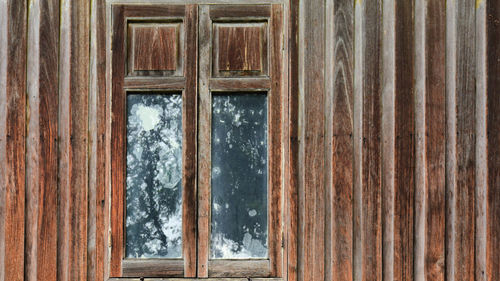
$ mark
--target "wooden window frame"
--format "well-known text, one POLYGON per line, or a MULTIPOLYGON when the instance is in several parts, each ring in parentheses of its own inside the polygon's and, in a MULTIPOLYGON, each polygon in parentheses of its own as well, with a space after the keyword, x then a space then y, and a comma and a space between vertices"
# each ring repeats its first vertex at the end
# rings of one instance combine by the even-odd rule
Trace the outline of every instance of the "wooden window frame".
POLYGON ((151 5, 111 4, 112 23, 111 52, 111 157, 110 260, 110 277, 185 277, 189 278, 224 277, 282 277, 283 257, 283 231, 282 218, 283 190, 282 164, 283 148, 282 142, 285 93, 284 89, 283 30, 283 4, 252 5, 158 4, 151 5), (210 192, 211 178, 210 145, 212 92, 232 92, 266 91, 268 98, 268 248, 269 258, 245 260, 209 260, 210 230, 210 192), (128 92, 140 92, 176 92, 182 94, 182 128, 183 132, 182 187, 183 209, 182 213, 183 259, 125 259, 125 223, 126 157, 126 98, 128 92), (224 77, 213 75, 211 42, 212 38, 212 21, 246 22, 267 21, 268 30, 266 71, 263 75, 224 77), (127 28, 129 20, 152 21, 170 21, 173 17, 177 21, 182 20, 185 40, 182 44, 182 75, 158 76, 130 71, 127 46, 129 41, 127 28))
POLYGON ((200 123, 198 136, 199 150, 198 200, 199 204, 198 215, 198 277, 281 277, 282 273, 282 172, 282 143, 283 91, 283 26, 282 4, 277 4, 271 5, 200 5, 199 14, 199 52, 200 56, 199 65, 199 95, 200 99, 199 112, 200 123), (267 92, 268 100, 268 255, 268 259, 239 259, 235 260, 221 259, 212 260, 209 258, 211 219, 211 126, 212 92, 220 93, 229 92, 267 92), (214 23, 223 22, 233 23, 258 22, 267 21, 269 38, 267 42, 270 58, 270 62, 263 65, 269 65, 269 75, 245 76, 238 72, 232 77, 220 77, 215 73, 214 62, 214 48, 217 44, 212 43, 215 36, 213 28, 214 23))
POLYGON ((135 277, 139 276, 158 277, 168 276, 191 277, 196 277, 196 208, 185 206, 196 206, 196 133, 197 69, 197 5, 164 5, 112 5, 112 12, 113 31, 112 40, 112 109, 111 150, 111 244, 110 277, 135 277), (182 171, 183 175, 182 184, 182 197, 183 201, 182 220, 183 259, 124 259, 125 240, 125 223, 126 157, 126 98, 128 92, 138 93, 138 91, 145 92, 173 92, 182 93, 182 119, 183 141, 182 171), (194 44, 186 44, 182 41, 183 71, 183 76, 166 76, 156 77, 146 75, 140 76, 134 75, 127 69, 127 46, 129 41, 127 28, 128 22, 139 18, 143 21, 155 21, 174 20, 183 22, 186 42, 194 42, 194 44))

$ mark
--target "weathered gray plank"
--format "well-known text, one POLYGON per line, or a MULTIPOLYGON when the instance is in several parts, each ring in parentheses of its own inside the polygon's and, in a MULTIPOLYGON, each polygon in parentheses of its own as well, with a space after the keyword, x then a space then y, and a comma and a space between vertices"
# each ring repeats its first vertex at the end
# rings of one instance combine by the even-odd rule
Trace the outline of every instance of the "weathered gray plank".
POLYGON ((447 89, 447 167, 446 173, 448 217, 447 234, 447 263, 446 276, 448 280, 474 280, 474 237, 475 221, 474 217, 475 183, 475 41, 475 3, 471 1, 465 1, 459 0, 447 6, 447 89))

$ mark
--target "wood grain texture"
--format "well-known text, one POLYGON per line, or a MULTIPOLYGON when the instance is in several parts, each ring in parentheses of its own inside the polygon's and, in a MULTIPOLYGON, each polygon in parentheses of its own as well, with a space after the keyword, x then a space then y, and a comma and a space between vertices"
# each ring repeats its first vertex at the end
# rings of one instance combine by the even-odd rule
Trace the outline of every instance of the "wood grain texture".
POLYGON ((187 41, 185 53, 186 63, 185 71, 186 85, 183 97, 183 136, 184 140, 183 151, 183 220, 182 224, 183 230, 183 247, 184 269, 184 277, 195 277, 197 270, 197 249, 196 245, 197 213, 197 191, 196 187, 197 165, 197 131, 198 77, 197 73, 198 67, 198 58, 197 54, 198 50, 197 40, 198 36, 198 5, 187 5, 185 17, 186 29, 186 33, 185 37, 187 41))
POLYGON ((89 37, 90 5, 86 0, 72 2, 64 2, 61 8, 60 23, 62 27, 60 32, 59 91, 59 192, 58 203, 59 207, 58 250, 58 280, 87 280, 87 229, 88 207, 88 107, 89 85, 89 37))
POLYGON ((200 5, 199 10, 199 83, 198 89, 199 93, 199 109, 198 142, 199 147, 198 154, 198 208, 197 265, 197 276, 201 278, 207 278, 209 275, 209 252, 210 230, 210 209, 211 161, 210 144, 211 138, 211 95, 209 86, 210 70, 210 43, 211 25, 209 15, 209 5, 200 5))
POLYGON ((26 110, 26 66, 27 3, 23 1, 3 1, 0 5, 0 34, 2 38, 0 45, 0 159, 3 164, 0 175, 0 280, 24 280, 24 261, 25 207, 25 140, 26 110))
POLYGON ((299 27, 299 0, 292 0, 289 2, 288 25, 288 90, 288 120, 285 120, 285 124, 288 125, 289 140, 289 144, 285 153, 288 153, 288 174, 289 180, 286 186, 285 200, 287 202, 284 214, 285 218, 286 236, 285 243, 286 259, 284 262, 287 280, 292 281, 297 281, 299 277, 298 271, 299 261, 298 251, 299 231, 299 174, 300 170, 299 165, 299 133, 298 129, 299 113, 299 69, 298 65, 299 59, 299 43, 298 39, 299 27))
POLYGON ((132 71, 151 70, 158 70, 175 71, 177 67, 177 63, 179 54, 179 48, 180 44, 179 39, 179 24, 130 24, 129 28, 132 38, 132 51, 129 55, 133 56, 133 64, 132 71))
POLYGON ((272 82, 270 78, 241 78, 237 79, 231 78, 211 78, 209 81, 210 87, 212 90, 221 91, 233 91, 239 89, 244 89, 252 91, 267 90, 271 89, 272 82))
POLYGON ((264 28, 257 26, 232 26, 218 25, 216 33, 218 34, 216 40, 218 40, 218 66, 221 71, 262 71, 262 49, 268 46, 263 45, 262 30, 264 28))
POLYGON ((182 260, 173 260, 151 259, 125 259, 122 263, 122 267, 123 277, 135 277, 139 276, 158 277, 172 276, 173 277, 183 277, 184 275, 185 262, 182 260))
POLYGON ((326 249, 330 260, 326 267, 327 280, 352 280, 353 220, 352 222, 353 200, 353 106, 354 97, 353 93, 354 59, 354 8, 351 1, 333 1, 329 5, 329 15, 327 19, 329 31, 330 40, 327 39, 326 45, 334 47, 326 49, 331 51, 331 58, 327 59, 326 67, 331 69, 325 75, 332 84, 328 84, 326 89, 329 101, 325 103, 327 112, 330 116, 326 122, 328 160, 326 173, 327 187, 327 213, 326 226, 328 233, 326 238, 331 242, 330 250, 326 249))
POLYGON ((272 7, 272 13, 270 21, 271 39, 271 68, 270 72, 271 86, 269 101, 270 110, 269 135, 269 145, 270 149, 269 162, 269 186, 271 187, 268 198, 268 202, 270 202, 268 218, 269 229, 268 244, 270 263, 270 277, 280 277, 283 275, 282 268, 282 241, 283 237, 282 218, 283 187, 282 172, 282 158, 283 154, 282 137, 283 130, 282 126, 284 89, 283 80, 284 65, 283 58, 283 6, 275 3, 272 7))
POLYGON ((455 63, 456 67, 450 78, 455 80, 454 97, 454 104, 450 104, 455 112, 454 123, 448 126, 454 126, 456 139, 455 148, 454 176, 447 174, 447 179, 452 180, 455 186, 452 190, 454 194, 454 198, 448 198, 450 207, 454 210, 454 216, 450 218, 453 227, 451 231, 452 238, 451 247, 447 250, 451 253, 448 258, 453 259, 453 267, 448 269, 450 280, 474 280, 474 241, 475 221, 474 217, 475 185, 475 56, 475 42, 474 38, 475 30, 475 6, 473 2, 467 1, 456 1, 455 6, 455 21, 456 34, 451 47, 455 49, 455 63))
POLYGON ((148 90, 168 89, 175 90, 184 90, 186 83, 186 79, 183 77, 160 77, 142 76, 140 77, 125 77, 124 82, 124 87, 129 90, 143 90, 147 91, 148 90))
POLYGON ((26 167, 27 174, 26 181, 27 186, 26 199, 27 209, 26 226, 26 257, 25 280, 57 280, 57 219, 58 209, 57 198, 58 190, 57 186, 58 164, 57 138, 58 130, 58 87, 59 21, 59 1, 41 1, 32 3, 29 14, 28 51, 29 55, 27 63, 33 67, 28 68, 27 82, 28 86, 29 121, 27 125, 27 135, 26 144, 27 148, 26 167))
POLYGON ((487 251, 486 258, 486 271, 487 280, 496 280, 500 279, 500 253, 498 250, 500 247, 500 145, 500 64, 498 58, 500 58, 500 17, 500 3, 497 1, 486 1, 487 31, 487 42, 486 46, 487 54, 487 78, 486 82, 487 96, 486 100, 487 114, 486 120, 487 128, 487 192, 486 197, 487 207, 486 220, 487 218, 486 237, 486 247, 487 251))
POLYGON ((381 55, 382 49, 381 43, 382 27, 379 20, 382 16, 382 1, 366 1, 364 13, 364 29, 363 74, 362 115, 362 127, 361 131, 362 141, 361 151, 362 155, 361 178, 362 186, 361 190, 362 204, 361 216, 362 258, 362 280, 382 280, 382 215, 381 211, 382 205, 381 164, 381 78, 375 73, 379 73, 382 67, 381 55))
POLYGON ((210 260, 209 263, 209 273, 208 273, 210 277, 245 277, 249 276, 258 277, 263 277, 267 278, 273 274, 271 271, 272 265, 270 260, 210 260))
POLYGON ((413 280, 414 234, 414 196, 415 180, 414 175, 415 151, 415 130, 414 83, 414 30, 413 21, 414 7, 412 2, 396 2, 395 14, 396 18, 395 25, 395 137, 395 171, 394 204, 394 280, 413 280))
POLYGON ((425 215, 425 233, 424 272, 425 280, 445 280, 445 274, 445 190, 445 152, 446 112, 445 71, 446 67, 445 58, 446 47, 445 40, 445 1, 428 1, 426 7, 425 32, 425 74, 425 100, 424 109, 425 115, 424 119, 425 125, 425 185, 418 188, 425 188, 425 205, 424 209, 425 215))
POLYGON ((113 97, 111 105, 111 206, 110 217, 111 241, 110 270, 109 277, 120 277, 122 272, 121 261, 124 256, 123 246, 124 226, 123 218, 124 214, 125 182, 125 175, 126 167, 125 158, 120 155, 126 155, 125 135, 126 137, 125 110, 126 95, 123 88, 124 71, 122 71, 125 63, 125 54, 124 50, 125 34, 124 6, 112 6, 113 22, 113 39, 111 45, 112 50, 111 91, 113 97))
POLYGON ((324 4, 321 0, 308 3, 300 2, 301 17, 299 21, 299 89, 299 116, 298 125, 300 129, 299 134, 299 203, 299 250, 298 280, 323 280, 325 268, 325 173, 325 124, 323 107, 325 102, 325 96, 324 85, 325 81, 324 70, 325 64, 324 60, 325 52, 324 40, 325 36, 325 23, 324 4))
POLYGON ((229 18, 239 18, 246 17, 244 18, 262 19, 271 18, 271 5, 232 5, 211 5, 209 11, 209 15, 212 20, 221 20, 229 18))
POLYGON ((88 262, 87 266, 88 276, 87 280, 103 281, 108 279, 104 272, 108 265, 106 256, 108 252, 106 245, 108 232, 105 226, 106 216, 106 202, 109 202, 106 184, 106 136, 106 126, 107 122, 106 113, 106 55, 105 0, 93 0, 91 4, 90 27, 90 56, 89 121, 89 196, 88 231, 88 262))

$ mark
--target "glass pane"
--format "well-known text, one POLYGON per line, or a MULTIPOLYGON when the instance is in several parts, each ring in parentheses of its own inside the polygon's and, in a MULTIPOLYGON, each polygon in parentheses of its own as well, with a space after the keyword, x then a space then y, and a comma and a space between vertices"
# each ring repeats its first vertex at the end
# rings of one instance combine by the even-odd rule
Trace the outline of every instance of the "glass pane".
POLYGON ((126 257, 135 258, 182 258, 182 100, 181 95, 176 94, 164 95, 160 94, 150 95, 132 94, 127 96, 127 173, 126 204, 126 257))
POLYGON ((267 98, 265 93, 241 94, 234 94, 214 95, 212 113, 212 144, 211 151, 212 171, 211 186, 212 190, 211 243, 211 257, 224 259, 245 258, 267 258, 267 252, 267 98))

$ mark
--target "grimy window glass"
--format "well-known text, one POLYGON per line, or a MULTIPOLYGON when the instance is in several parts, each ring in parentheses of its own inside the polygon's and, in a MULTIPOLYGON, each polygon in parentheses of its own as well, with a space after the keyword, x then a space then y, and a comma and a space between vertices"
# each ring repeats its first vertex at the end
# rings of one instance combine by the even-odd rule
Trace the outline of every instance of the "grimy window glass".
POLYGON ((180 94, 128 94, 127 99, 127 157, 126 198, 126 257, 133 258, 182 258, 182 99, 180 94))
POLYGON ((233 94, 214 94, 212 106, 212 147, 211 151, 212 163, 211 181, 212 189, 211 204, 212 208, 211 223, 211 258, 233 259, 238 258, 266 258, 268 254, 267 239, 267 162, 267 98, 265 93, 237 93, 233 94))

